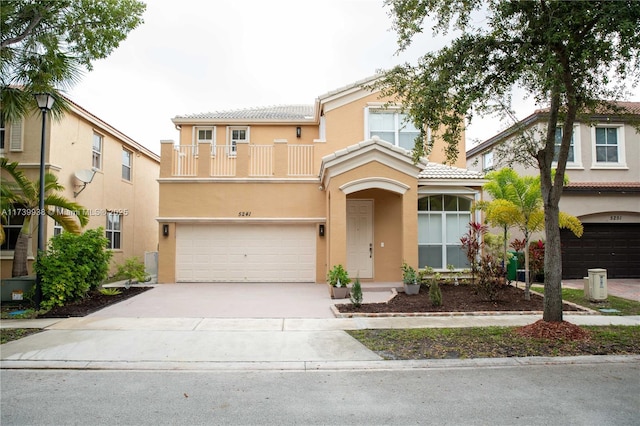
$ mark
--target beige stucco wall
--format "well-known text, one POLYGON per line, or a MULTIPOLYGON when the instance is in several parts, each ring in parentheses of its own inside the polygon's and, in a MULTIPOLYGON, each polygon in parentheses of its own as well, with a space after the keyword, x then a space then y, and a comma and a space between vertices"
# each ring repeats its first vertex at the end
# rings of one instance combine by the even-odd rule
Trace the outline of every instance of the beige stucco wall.
MULTIPOLYGON (((380 105, 394 100, 389 97, 382 97, 377 93, 372 93, 334 109, 325 110, 326 130, 326 134, 327 144, 324 149, 319 150, 321 156, 332 153, 336 150, 335 145, 335 141, 343 141, 348 142, 343 147, 362 141, 366 138, 365 123, 365 107, 370 106, 380 105)), ((436 136, 434 146, 428 158, 429 161, 437 163, 444 163, 446 159, 444 151, 445 143, 436 136)), ((466 158, 464 154, 464 143, 465 137, 463 132, 459 146, 459 154, 454 166, 462 168, 466 168, 466 158)))
MULTIPOLYGON (((46 143, 47 151, 46 168, 58 176, 58 180, 66 189, 61 193, 64 197, 81 205, 89 211, 89 223, 85 229, 106 228, 106 210, 122 212, 121 249, 113 251, 111 272, 115 272, 115 264, 133 255, 144 261, 145 252, 157 251, 158 240, 156 219, 158 212, 159 193, 157 180, 159 171, 159 163, 157 159, 118 138, 106 128, 101 127, 70 111, 60 120, 48 121, 46 143), (75 171, 92 168, 92 143, 94 130, 103 136, 102 169, 96 172, 93 179, 80 194, 74 197, 74 193, 82 189, 74 175, 75 171), (123 147, 132 152, 131 182, 122 178, 122 153, 123 147)), ((40 134, 41 119, 39 114, 27 118, 24 122, 24 152, 5 152, 9 160, 20 162, 29 178, 37 180, 39 176, 40 134)), ((2 277, 11 276, 12 255, 4 254, 2 262, 2 277)), ((54 220, 47 218, 46 223, 46 238, 53 236, 54 220)), ((34 231, 32 253, 36 253, 37 237, 34 231)))
MULTIPOLYGON (((248 219, 238 218, 238 212, 251 211, 250 220, 279 219, 285 221, 320 219, 327 225, 325 237, 317 237, 316 282, 324 282, 328 269, 339 263, 346 264, 346 199, 371 199, 374 203, 374 281, 400 281, 403 260, 418 268, 417 219, 417 168, 408 174, 377 161, 352 168, 349 172, 332 177, 328 186, 319 190, 320 182, 316 176, 298 180, 276 176, 276 180, 247 177, 245 147, 239 147, 236 159, 237 173, 236 178, 211 178, 199 168, 208 167, 206 159, 199 158, 197 178, 171 177, 171 157, 173 148, 172 144, 163 144, 160 187, 159 230, 159 282, 170 283, 175 282, 175 223, 182 221, 215 222, 248 219), (347 195, 339 189, 342 184, 373 176, 400 182, 409 187, 403 195, 375 187, 347 195), (169 236, 163 238, 161 231, 163 224, 169 224, 169 236)), ((375 94, 355 91, 344 96, 331 94, 324 109, 325 139, 319 141, 319 125, 302 125, 302 138, 294 137, 297 124, 243 123, 250 127, 250 144, 271 145, 277 139, 281 143, 314 145, 314 171, 319 173, 323 157, 365 140, 365 108, 369 105, 379 105, 386 100, 375 94)), ((194 124, 182 124, 178 144, 193 145, 193 126, 216 127, 216 145, 226 144, 227 123, 194 124)), ((435 146, 430 161, 443 162, 442 147, 435 146)), ((460 144, 461 155, 455 166, 464 167, 464 137, 460 144)), ((276 163, 284 158, 275 153, 276 163)))
POLYGON ((373 199, 374 217, 373 242, 374 252, 374 281, 397 281, 401 279, 401 265, 404 260, 416 267, 418 258, 417 229, 417 182, 415 178, 377 162, 371 162, 332 178, 327 189, 329 196, 329 220, 330 224, 327 256, 329 268, 337 264, 346 265, 347 254, 346 215, 346 201, 350 199, 373 199), (397 181, 410 187, 403 195, 380 189, 368 189, 345 195, 339 188, 345 184, 372 176, 397 181))

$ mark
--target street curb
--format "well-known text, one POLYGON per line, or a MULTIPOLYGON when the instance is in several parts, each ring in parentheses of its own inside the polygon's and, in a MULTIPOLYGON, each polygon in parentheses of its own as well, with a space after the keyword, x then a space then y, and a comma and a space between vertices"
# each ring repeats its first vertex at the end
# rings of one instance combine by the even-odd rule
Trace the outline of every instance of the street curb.
POLYGON ((587 365, 625 363, 640 363, 640 355, 593 355, 589 356, 547 357, 478 358, 461 360, 455 359, 405 360, 355 361, 337 361, 241 362, 160 362, 144 361, 140 362, 78 361, 25 361, 8 360, 1 363, 0 370, 16 370, 20 369, 35 370, 110 370, 141 371, 203 371, 220 372, 251 371, 281 371, 302 372, 325 371, 382 371, 488 368, 522 367, 548 365, 587 365))

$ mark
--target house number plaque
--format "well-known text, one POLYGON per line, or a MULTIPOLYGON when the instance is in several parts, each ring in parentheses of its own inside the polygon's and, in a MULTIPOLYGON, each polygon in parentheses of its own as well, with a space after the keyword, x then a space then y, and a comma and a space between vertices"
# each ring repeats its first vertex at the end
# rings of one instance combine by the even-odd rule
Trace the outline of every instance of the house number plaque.
POLYGON ((238 213, 238 217, 247 217, 251 216, 251 212, 249 211, 241 211, 239 212, 238 213))

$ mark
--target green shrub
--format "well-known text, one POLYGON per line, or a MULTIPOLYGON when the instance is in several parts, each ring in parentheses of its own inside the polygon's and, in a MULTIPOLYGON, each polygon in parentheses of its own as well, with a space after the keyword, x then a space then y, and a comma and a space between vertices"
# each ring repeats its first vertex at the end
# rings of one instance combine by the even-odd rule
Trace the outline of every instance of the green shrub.
POLYGON ((117 288, 113 287, 108 287, 110 288, 100 288, 99 291, 102 294, 108 296, 113 296, 117 295, 122 294, 122 291, 117 288))
POLYGON ((407 262, 403 262, 401 268, 403 272, 403 283, 406 284, 413 284, 417 283, 418 276, 414 268, 406 263, 407 262))
POLYGON ((337 264, 328 273, 327 278, 328 284, 335 287, 337 286, 344 287, 352 281, 349 277, 347 272, 341 264, 337 264))
POLYGON ((355 307, 360 307, 362 303, 363 297, 362 289, 359 278, 356 278, 350 292, 350 299, 352 303, 355 307))
POLYGON ((148 281, 148 277, 145 270, 145 266, 136 256, 126 259, 124 263, 120 265, 117 265, 117 270, 116 277, 123 279, 127 279, 130 285, 133 279, 139 282, 143 282, 148 281))
POLYGON ((43 294, 41 308, 50 309, 55 306, 61 306, 70 301, 76 300, 85 296, 89 290, 97 288, 102 280, 106 278, 112 253, 105 249, 108 241, 104 236, 104 231, 101 227, 94 230, 88 230, 80 235, 64 232, 52 238, 48 244, 47 251, 39 256, 35 266, 36 272, 40 275, 43 294))

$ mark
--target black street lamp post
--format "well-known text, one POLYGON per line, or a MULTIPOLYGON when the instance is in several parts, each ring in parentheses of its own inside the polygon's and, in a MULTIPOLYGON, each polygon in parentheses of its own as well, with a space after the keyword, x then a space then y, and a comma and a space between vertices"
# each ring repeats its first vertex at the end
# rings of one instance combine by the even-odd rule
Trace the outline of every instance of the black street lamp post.
MULTIPOLYGON (((45 149, 46 140, 45 136, 46 124, 46 118, 47 112, 51 110, 54 102, 53 96, 49 93, 36 93, 34 95, 42 114, 41 148, 40 159, 39 182, 39 195, 38 222, 38 254, 36 260, 37 262, 41 252, 45 251, 45 207, 44 203, 45 193, 45 149)), ((36 308, 39 309, 42 298, 42 290, 40 273, 36 277, 35 300, 36 308)))

